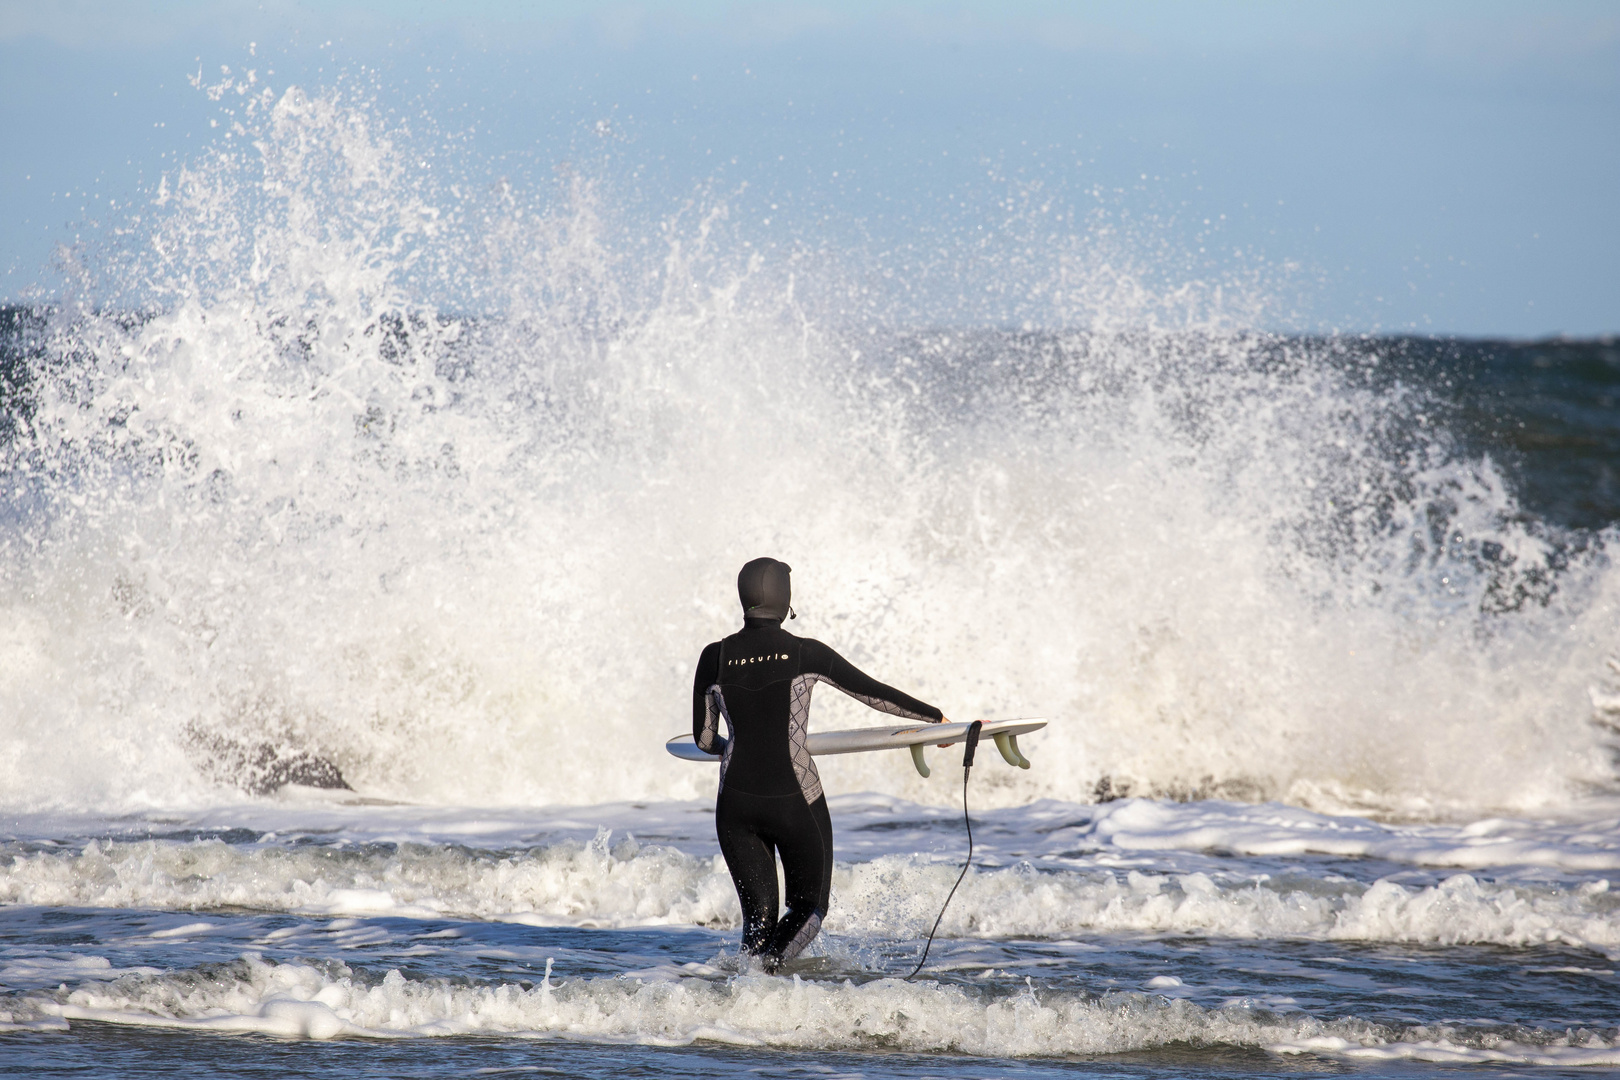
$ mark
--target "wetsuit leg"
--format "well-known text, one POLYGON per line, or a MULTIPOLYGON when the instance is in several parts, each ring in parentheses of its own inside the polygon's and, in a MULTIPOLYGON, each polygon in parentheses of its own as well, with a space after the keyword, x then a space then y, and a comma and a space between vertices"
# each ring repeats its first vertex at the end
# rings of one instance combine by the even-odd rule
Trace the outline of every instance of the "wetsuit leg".
POLYGON ((828 908, 832 862, 832 830, 824 796, 807 805, 800 795, 766 797, 722 789, 716 807, 717 838, 738 892, 744 918, 743 950, 761 956, 768 972, 800 953, 817 934, 828 908), (775 854, 781 854, 788 909, 777 918, 778 895, 775 854))
POLYGON ((822 836, 823 844, 823 865, 817 907, 824 912, 830 909, 831 882, 834 863, 833 833, 825 795, 817 799, 810 807, 822 836))
POLYGON ((782 858, 787 906, 763 952, 766 969, 772 972, 783 962, 794 958, 814 939, 828 910, 832 865, 832 831, 825 798, 820 796, 810 805, 798 800, 784 831, 773 838, 782 858))
POLYGON ((743 916, 743 951, 758 955, 766 946, 777 926, 778 884, 773 846, 764 836, 766 822, 761 819, 774 816, 763 812, 770 803, 786 800, 764 798, 722 789, 716 803, 716 831, 721 851, 738 893, 743 916))

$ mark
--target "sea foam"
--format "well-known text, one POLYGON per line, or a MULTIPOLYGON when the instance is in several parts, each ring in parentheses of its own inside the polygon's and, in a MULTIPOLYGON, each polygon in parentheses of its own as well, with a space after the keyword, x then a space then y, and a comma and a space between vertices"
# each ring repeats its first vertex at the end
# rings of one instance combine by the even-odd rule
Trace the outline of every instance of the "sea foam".
MULTIPOLYGON (((741 920, 734 889, 719 856, 700 857, 627 839, 611 846, 605 832, 588 844, 567 842, 516 852, 487 851, 452 845, 237 846, 217 841, 93 841, 81 851, 15 853, 0 873, 0 902, 59 907, 126 907, 200 911, 238 908, 311 914, 459 918, 587 927, 692 925, 734 929, 741 920)), ((1289 875, 1038 869, 1027 863, 970 872, 939 925, 946 937, 1045 938, 1116 932, 1243 938, 1283 938, 1519 946, 1563 943, 1620 956, 1620 897, 1604 878, 1574 885, 1532 880, 1498 883, 1459 873, 1428 886, 1289 875)), ((862 939, 916 938, 927 932, 958 868, 918 855, 885 855, 871 861, 837 866, 825 932, 862 939)))
POLYGON ((1147 994, 1036 990, 1029 981, 975 988, 891 979, 834 983, 757 976, 553 978, 550 962, 539 985, 470 985, 410 978, 393 969, 379 977, 336 964, 271 963, 250 957, 203 971, 131 977, 12 999, 5 1019, 15 1027, 79 1021, 274 1035, 287 1038, 485 1036, 555 1037, 671 1046, 703 1041, 784 1048, 958 1053, 994 1057, 1098 1055, 1182 1045, 1249 1047, 1289 1054, 1567 1065, 1620 1064, 1615 1033, 1449 1025, 1403 1028, 1352 1018, 1324 1020, 1239 1001, 1216 1009, 1147 994))

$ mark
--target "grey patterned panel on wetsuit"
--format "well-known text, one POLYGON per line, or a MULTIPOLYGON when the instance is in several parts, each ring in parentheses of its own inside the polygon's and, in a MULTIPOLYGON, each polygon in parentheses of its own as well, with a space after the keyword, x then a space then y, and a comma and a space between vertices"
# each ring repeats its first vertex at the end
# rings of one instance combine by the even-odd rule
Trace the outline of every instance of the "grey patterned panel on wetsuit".
POLYGON ((721 756, 719 783, 722 788, 735 741, 735 727, 726 710, 722 691, 718 683, 709 687, 705 696, 705 717, 700 739, 696 740, 700 749, 711 752, 718 732, 720 717, 725 718, 728 734, 721 756))
POLYGON ((822 921, 820 915, 812 914, 806 922, 783 949, 780 955, 780 960, 785 962, 794 958, 801 953, 816 936, 818 932, 822 921))
POLYGON ((795 774, 807 804, 813 804, 823 793, 819 775, 807 745, 807 730, 813 685, 826 677, 812 673, 806 673, 793 678, 790 689, 789 748, 795 774))
POLYGON ((860 694, 850 691, 824 677, 823 680, 853 698, 877 711, 907 719, 931 723, 935 722, 924 716, 880 698, 860 694))

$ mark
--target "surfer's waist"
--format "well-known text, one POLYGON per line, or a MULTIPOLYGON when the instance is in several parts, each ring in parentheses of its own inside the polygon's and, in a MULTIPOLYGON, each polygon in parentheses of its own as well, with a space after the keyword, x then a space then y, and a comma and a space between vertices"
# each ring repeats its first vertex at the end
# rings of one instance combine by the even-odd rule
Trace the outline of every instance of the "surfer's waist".
POLYGON ((776 791, 765 793, 750 790, 739 786, 728 778, 720 793, 721 797, 736 795, 744 796, 755 799, 804 799, 804 792, 795 785, 791 791, 776 791))
MULTIPOLYGON (((802 793, 802 784, 784 746, 779 752, 753 755, 733 752, 722 782, 725 788, 763 796, 802 793)), ((814 776, 813 763, 810 767, 814 776)))

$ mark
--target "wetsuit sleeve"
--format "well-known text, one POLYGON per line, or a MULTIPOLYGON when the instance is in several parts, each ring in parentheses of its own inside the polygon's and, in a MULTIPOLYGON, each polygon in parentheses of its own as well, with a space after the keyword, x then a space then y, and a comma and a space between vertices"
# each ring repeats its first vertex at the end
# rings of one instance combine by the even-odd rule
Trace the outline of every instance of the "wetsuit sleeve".
POLYGON ((860 670, 829 647, 819 641, 805 640, 803 652, 803 672, 818 676, 818 681, 826 682, 876 710, 907 719, 939 722, 944 718, 941 710, 874 679, 860 670))
POLYGON ((719 666, 720 642, 715 642, 705 647, 700 657, 694 678, 693 697, 693 737, 699 748, 708 753, 719 754, 723 752, 727 741, 719 732, 719 709, 710 691, 719 682, 719 666))

